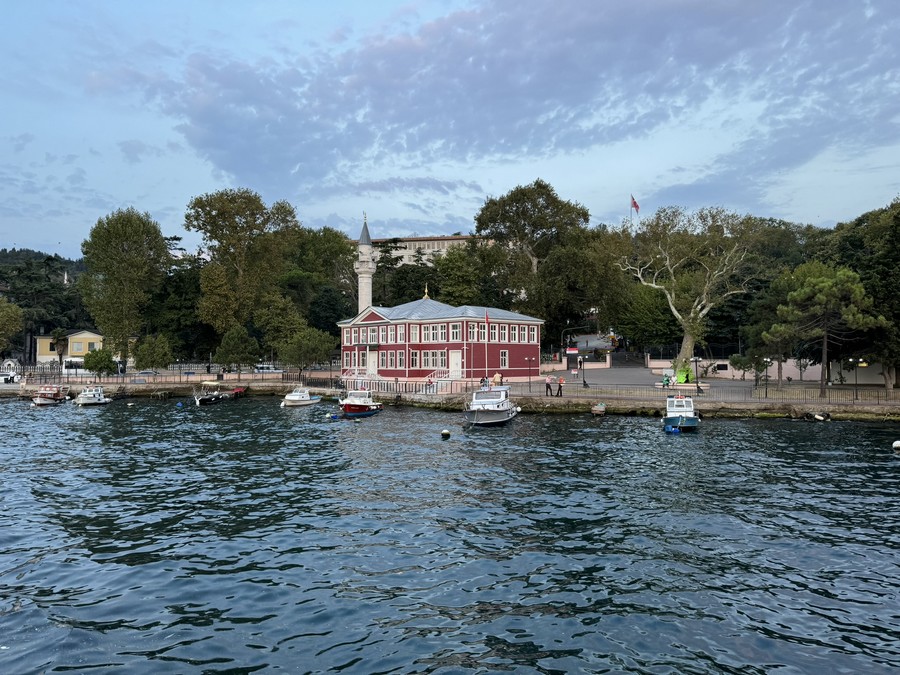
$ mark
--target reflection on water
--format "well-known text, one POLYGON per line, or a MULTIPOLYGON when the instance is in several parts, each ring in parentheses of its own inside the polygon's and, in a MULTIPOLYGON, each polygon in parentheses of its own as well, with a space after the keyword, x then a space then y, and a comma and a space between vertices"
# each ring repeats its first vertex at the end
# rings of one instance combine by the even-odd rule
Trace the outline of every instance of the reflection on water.
POLYGON ((900 517, 895 506, 900 460, 890 449, 900 430, 882 425, 708 420, 699 434, 665 435, 654 420, 639 418, 520 415, 508 428, 464 430, 458 415, 396 407, 357 423, 327 420, 328 407, 284 408, 268 397, 201 408, 146 401, 95 408, 33 409, 18 401, 0 403, 7 430, 0 442, 0 532, 0 668, 6 673, 101 669, 124 672, 251 672, 259 670, 377 672, 811 672, 888 672, 900 667, 900 604, 895 581, 900 570, 900 517))

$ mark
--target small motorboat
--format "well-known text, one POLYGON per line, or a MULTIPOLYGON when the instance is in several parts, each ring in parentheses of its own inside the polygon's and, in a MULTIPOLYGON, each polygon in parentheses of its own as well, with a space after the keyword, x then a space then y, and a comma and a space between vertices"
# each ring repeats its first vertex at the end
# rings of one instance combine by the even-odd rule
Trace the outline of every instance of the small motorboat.
POLYGON ((281 403, 281 407, 309 406, 321 402, 321 396, 315 395, 310 395, 309 390, 304 387, 298 386, 285 396, 281 403))
POLYGON ((367 390, 349 390, 344 398, 340 398, 338 403, 344 417, 353 418, 369 417, 375 415, 383 410, 383 404, 373 400, 371 392, 367 390))
POLYGON ((212 389, 206 386, 198 391, 195 390, 194 395, 196 405, 200 406, 216 404, 228 399, 231 395, 227 392, 222 392, 218 389, 212 389))
POLYGON ((111 403, 112 399, 106 396, 102 386, 92 385, 84 388, 74 399, 74 404, 81 406, 88 406, 103 405, 111 403))
POLYGON ((474 391, 471 399, 466 405, 464 412, 464 419, 469 425, 482 427, 503 425, 512 420, 522 409, 514 404, 510 398, 510 386, 488 386, 474 391))
POLYGON ((591 407, 590 411, 592 415, 597 416, 604 416, 606 412, 606 404, 602 402, 598 402, 591 407))
POLYGON ((695 410, 692 397, 683 395, 669 395, 666 401, 666 412, 662 422, 664 430, 668 432, 694 431, 698 429, 700 423, 700 419, 695 410))
POLYGON ((41 385, 32 398, 32 403, 36 406, 51 406, 60 404, 68 400, 69 394, 69 387, 62 385, 41 385))

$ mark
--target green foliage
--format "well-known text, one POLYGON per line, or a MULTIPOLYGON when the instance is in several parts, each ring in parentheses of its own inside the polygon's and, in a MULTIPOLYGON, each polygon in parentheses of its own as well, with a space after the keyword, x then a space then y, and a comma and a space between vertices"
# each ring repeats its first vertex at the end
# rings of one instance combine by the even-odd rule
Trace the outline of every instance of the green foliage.
POLYGON ((760 223, 752 218, 739 216, 719 208, 706 208, 690 214, 677 207, 666 207, 658 210, 651 218, 642 220, 634 236, 625 225, 619 233, 623 241, 630 241, 630 251, 619 259, 619 266, 641 283, 664 294, 671 312, 683 330, 683 339, 675 369, 683 368, 693 354, 695 344, 705 338, 708 313, 730 297, 747 292, 749 282, 760 271, 753 253, 759 241, 760 223))
POLYGON ((336 322, 352 317, 355 313, 355 308, 351 303, 350 296, 334 286, 328 285, 321 287, 316 297, 310 305, 307 320, 310 327, 339 337, 339 329, 336 322))
POLYGON ((220 344, 213 357, 214 362, 223 365, 235 365, 240 372, 242 366, 255 363, 260 353, 259 344, 247 331, 243 326, 235 326, 225 333, 220 344))
POLYGON ((134 350, 134 355, 135 365, 139 370, 146 369, 167 369, 173 361, 173 356, 171 346, 168 339, 165 335, 151 336, 148 335, 138 342, 134 350))
POLYGON ((484 271, 478 261, 476 247, 472 246, 454 246, 449 248, 445 255, 438 257, 434 262, 434 268, 438 278, 438 285, 439 291, 432 291, 433 297, 442 302, 455 306, 473 305, 478 306, 488 304, 483 302, 479 292, 479 283, 481 278, 485 276, 484 271))
POLYGON ((60 328, 55 328, 51 333, 51 341, 57 354, 60 367, 63 365, 64 354, 68 345, 67 330, 60 328))
POLYGON ((200 321, 197 309, 201 294, 200 281, 200 271, 204 262, 197 255, 182 255, 174 260, 169 272, 145 313, 147 333, 166 336, 169 342, 174 356, 182 360, 196 360, 205 361, 212 352, 219 341, 210 325, 200 321))
POLYGON ((144 323, 144 311, 162 283, 170 258, 166 242, 157 223, 146 213, 142 214, 133 208, 116 211, 97 222, 81 246, 87 270, 79 279, 79 286, 86 306, 110 346, 124 360, 128 359, 129 338, 140 333, 144 323))
POLYGON ((86 353, 84 357, 84 368, 99 377, 105 375, 111 375, 118 373, 118 365, 113 358, 113 354, 111 350, 107 348, 103 348, 86 353))
POLYGON ((268 209, 258 194, 248 189, 230 189, 195 197, 189 204, 185 219, 185 229, 201 233, 210 261, 201 271, 202 296, 199 303, 199 318, 222 333, 234 326, 246 324, 259 304, 261 297, 272 291, 284 269, 284 247, 296 238, 299 225, 293 207, 285 202, 277 202, 268 209))
POLYGON ((331 334, 311 328, 305 327, 278 346, 278 351, 281 361, 303 368, 315 363, 327 362, 339 341, 331 334))
POLYGON ((14 304, 9 302, 6 298, 0 296, 0 352, 4 351, 9 344, 10 338, 18 333, 22 330, 24 323, 24 314, 21 308, 14 304))
POLYGON ((301 330, 306 328, 306 323, 296 307, 288 298, 275 294, 270 294, 265 297, 254 315, 254 322, 256 326, 263 334, 263 343, 265 347, 278 349, 279 345, 284 343, 301 330))
POLYGON ((873 301, 867 296, 858 274, 847 268, 834 268, 819 262, 812 262, 799 266, 794 273, 796 289, 787 294, 787 303, 778 307, 779 322, 769 331, 763 333, 763 340, 778 341, 787 336, 795 340, 804 340, 821 345, 821 362, 823 366, 820 381, 820 396, 825 396, 826 371, 829 363, 829 345, 833 342, 839 344, 853 333, 883 326, 887 323, 884 317, 875 315, 872 311, 873 301))

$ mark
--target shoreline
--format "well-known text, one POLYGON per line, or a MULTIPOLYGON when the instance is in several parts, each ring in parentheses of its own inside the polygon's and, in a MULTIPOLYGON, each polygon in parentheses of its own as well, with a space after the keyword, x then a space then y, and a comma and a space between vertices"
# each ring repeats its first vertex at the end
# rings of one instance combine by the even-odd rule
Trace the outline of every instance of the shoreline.
MULTIPOLYGON (((811 403, 743 400, 739 401, 724 401, 695 396, 695 406, 702 419, 807 419, 810 414, 827 413, 831 421, 900 422, 900 404, 869 404, 811 403)), ((658 398, 636 397, 615 397, 601 390, 589 396, 543 396, 526 393, 516 393, 513 398, 523 414, 590 414, 591 406, 601 399, 606 405, 606 415, 614 415, 661 418, 665 409, 665 394, 658 398)), ((115 398, 190 399, 198 383, 123 384, 103 383, 108 396, 115 398)), ((447 411, 462 411, 468 397, 461 394, 389 393, 374 392, 374 398, 388 405, 401 405, 447 411)), ((282 397, 298 385, 294 383, 249 380, 227 382, 223 389, 246 388, 243 397, 282 397)), ((37 389, 37 385, 0 385, 0 399, 29 400, 37 389)), ((332 388, 308 386, 311 393, 322 396, 324 402, 336 402, 340 391, 332 388)), ((73 395, 88 384, 70 384, 73 395)))

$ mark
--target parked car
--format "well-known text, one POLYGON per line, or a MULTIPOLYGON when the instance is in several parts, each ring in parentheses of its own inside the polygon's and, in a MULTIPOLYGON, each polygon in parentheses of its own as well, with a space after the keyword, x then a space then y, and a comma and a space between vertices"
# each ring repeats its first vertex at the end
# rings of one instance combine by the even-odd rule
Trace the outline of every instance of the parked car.
POLYGON ((254 372, 259 373, 282 373, 283 371, 277 368, 271 364, 259 364, 254 368, 254 372))
POLYGON ((0 381, 5 384, 9 384, 19 382, 22 376, 16 372, 8 371, 6 372, 0 372, 0 381))
POLYGON ((141 370, 136 373, 136 375, 141 376, 154 376, 158 375, 158 371, 154 370, 141 370))

